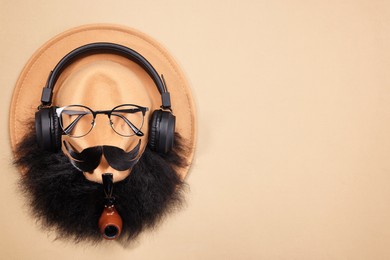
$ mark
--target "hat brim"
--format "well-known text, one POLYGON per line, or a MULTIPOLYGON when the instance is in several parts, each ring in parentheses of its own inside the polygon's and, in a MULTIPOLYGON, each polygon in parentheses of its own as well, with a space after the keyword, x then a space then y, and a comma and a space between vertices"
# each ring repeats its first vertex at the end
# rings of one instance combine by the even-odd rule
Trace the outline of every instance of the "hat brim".
MULTIPOLYGON (((176 130, 186 141, 188 149, 186 156, 189 165, 179 171, 181 176, 186 177, 193 158, 195 150, 196 134, 196 116, 193 98, 188 83, 183 72, 170 54, 158 42, 146 35, 136 30, 122 26, 102 24, 88 25, 71 29, 53 38, 36 51, 27 63, 20 75, 15 87, 10 108, 9 127, 12 150, 15 152, 16 146, 20 142, 27 132, 26 123, 34 119, 34 115, 39 105, 42 91, 50 72, 62 57, 76 48, 89 43, 98 42, 110 42, 126 46, 142 54, 154 67, 161 74, 163 74, 168 86, 168 89, 171 94, 172 108, 176 117, 176 130)), ((155 105, 161 103, 161 98, 156 90, 152 90, 150 93, 155 105)), ((77 66, 73 64, 62 74, 71 73, 72 67, 77 66)), ((102 56, 96 55, 96 59, 102 58, 102 56)))

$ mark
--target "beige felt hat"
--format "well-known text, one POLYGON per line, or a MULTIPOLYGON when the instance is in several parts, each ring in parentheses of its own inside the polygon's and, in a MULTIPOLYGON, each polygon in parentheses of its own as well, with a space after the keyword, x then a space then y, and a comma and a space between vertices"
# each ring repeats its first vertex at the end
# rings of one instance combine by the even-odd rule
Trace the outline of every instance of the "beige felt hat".
MULTIPOLYGON (((67 54, 78 47, 95 42, 108 42, 122 45, 132 49, 139 53, 149 61, 159 74, 163 74, 171 97, 172 109, 176 119, 176 131, 185 139, 189 150, 186 157, 190 166, 194 154, 196 135, 196 117, 193 99, 188 83, 183 72, 169 53, 158 42, 146 35, 133 29, 116 25, 97 24, 83 26, 71 29, 53 38, 36 51, 27 63, 22 71, 16 84, 10 109, 9 127, 10 131, 11 145, 14 153, 17 145, 27 132, 26 123, 33 120, 38 107, 41 103, 41 94, 50 73, 59 61, 67 54)), ((93 54, 74 62, 63 71, 54 88, 53 103, 56 101, 56 97, 67 79, 89 63, 104 61, 112 61, 133 68, 135 63, 121 56, 112 54, 93 54)), ((161 96, 149 76, 141 69, 135 69, 138 78, 133 78, 138 81, 146 81, 144 85, 151 99, 151 110, 158 109, 161 105, 161 96)), ((179 172, 182 177, 186 176, 189 166, 179 172)), ((111 63, 104 63, 101 68, 111 63)))

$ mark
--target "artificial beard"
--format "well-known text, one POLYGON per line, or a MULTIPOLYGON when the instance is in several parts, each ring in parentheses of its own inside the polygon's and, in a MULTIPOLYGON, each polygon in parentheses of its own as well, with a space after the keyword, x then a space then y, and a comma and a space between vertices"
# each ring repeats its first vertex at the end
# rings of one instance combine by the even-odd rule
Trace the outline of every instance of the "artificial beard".
MULTIPOLYGON (((35 137, 34 126, 30 126, 29 132, 17 147, 15 154, 15 164, 25 171, 20 181, 20 186, 23 193, 29 201, 30 207, 34 216, 45 230, 56 231, 56 237, 60 239, 98 243, 104 241, 98 227, 98 221, 104 207, 105 197, 103 185, 89 181, 84 177, 83 173, 74 167, 69 160, 61 151, 56 153, 41 150, 38 146, 35 137)), ((183 194, 185 184, 180 178, 178 170, 187 164, 183 156, 186 150, 183 139, 176 132, 175 137, 175 145, 172 151, 166 154, 160 154, 152 151, 147 147, 138 162, 133 168, 129 176, 122 181, 114 183, 115 206, 123 221, 122 231, 118 241, 125 245, 136 239, 142 231, 154 228, 168 214, 181 207, 184 201, 183 194)))

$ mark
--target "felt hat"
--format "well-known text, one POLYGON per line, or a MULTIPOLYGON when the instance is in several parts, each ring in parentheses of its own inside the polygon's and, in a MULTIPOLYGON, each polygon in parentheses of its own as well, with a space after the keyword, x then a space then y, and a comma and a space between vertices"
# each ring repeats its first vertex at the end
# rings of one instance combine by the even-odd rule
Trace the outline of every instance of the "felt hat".
MULTIPOLYGON (((196 135, 196 116, 194 103, 188 82, 183 72, 173 58, 164 47, 149 36, 133 29, 117 25, 98 24, 83 26, 71 29, 57 36, 50 40, 34 53, 23 69, 16 84, 10 108, 9 128, 10 132, 11 145, 14 153, 17 145, 22 139, 26 133, 26 122, 34 121, 34 115, 41 102, 42 89, 45 85, 51 71, 63 57, 78 47, 97 42, 107 42, 122 45, 136 51, 149 61, 159 74, 164 77, 170 96, 173 113, 176 117, 176 130, 184 139, 188 148, 186 155, 188 166, 181 169, 179 173, 184 178, 188 171, 194 155, 196 135)), ((73 77, 75 73, 79 73, 86 64, 95 64, 89 67, 89 71, 98 68, 103 69, 112 65, 112 70, 116 69, 115 65, 109 61, 134 69, 133 79, 146 82, 144 85, 151 100, 151 110, 159 109, 161 105, 161 95, 147 73, 140 68, 132 61, 121 56, 113 54, 101 54, 97 53, 77 60, 65 68, 58 80, 54 89, 53 102, 54 104, 58 93, 62 91, 61 87, 66 85, 68 78, 73 77)), ((88 95, 94 95, 87 90, 88 95)))

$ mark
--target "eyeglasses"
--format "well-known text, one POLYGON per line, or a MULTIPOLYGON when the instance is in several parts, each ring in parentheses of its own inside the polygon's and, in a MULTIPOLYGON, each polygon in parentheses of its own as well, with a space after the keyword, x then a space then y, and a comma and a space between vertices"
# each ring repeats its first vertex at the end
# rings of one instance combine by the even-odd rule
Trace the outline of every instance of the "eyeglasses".
POLYGON ((113 108, 112 110, 108 110, 94 111, 88 107, 81 105, 73 105, 57 108, 56 111, 63 133, 69 136, 78 138, 87 135, 95 125, 95 119, 97 114, 104 114, 108 116, 109 122, 111 127, 117 134, 125 137, 129 137, 134 135, 143 136, 144 134, 141 130, 144 123, 145 112, 149 110, 149 108, 131 104, 123 104, 113 108))

